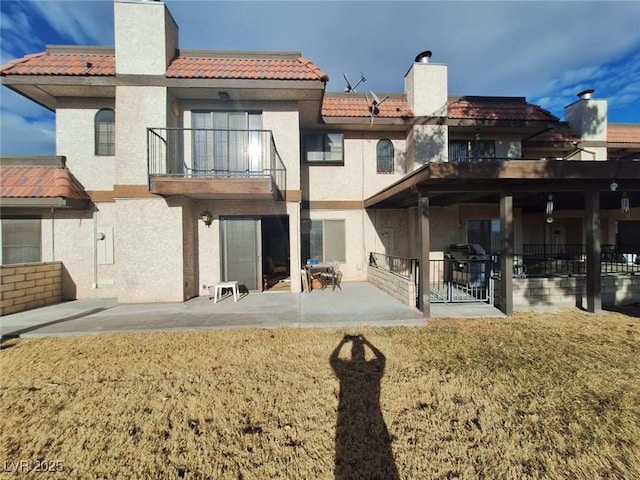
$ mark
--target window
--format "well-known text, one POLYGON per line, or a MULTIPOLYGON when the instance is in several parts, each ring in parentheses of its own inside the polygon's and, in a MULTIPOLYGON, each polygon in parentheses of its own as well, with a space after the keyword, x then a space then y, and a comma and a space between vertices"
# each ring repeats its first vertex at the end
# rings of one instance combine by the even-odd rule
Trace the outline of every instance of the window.
POLYGON ((381 139, 377 144, 376 150, 377 166, 377 174, 389 174, 394 173, 394 149, 393 145, 391 141, 387 139, 381 139))
POLYGON ((336 134, 330 133, 328 134, 316 134, 304 136, 304 144, 305 160, 310 163, 340 164, 344 164, 344 153, 343 155, 344 138, 343 134, 336 134))
POLYGON ((2 238, 2 265, 12 264, 36 262, 41 262, 41 222, 40 218, 4 218, 1 220, 2 238))
POLYGON ((346 247, 345 220, 303 220, 302 244, 303 252, 303 262, 308 258, 316 258, 321 262, 346 262, 346 247))
POLYGON ((95 155, 104 156, 111 156, 115 155, 115 112, 111 109, 101 109, 96 113, 94 121, 95 127, 95 155))
POLYGON ((496 219, 487 220, 467 220, 467 241, 471 244, 480 244, 488 254, 500 254, 500 220, 496 219))
POLYGON ((454 162, 464 162, 471 161, 495 159, 495 142, 492 140, 483 140, 465 141, 456 140, 449 142, 449 161, 454 162))

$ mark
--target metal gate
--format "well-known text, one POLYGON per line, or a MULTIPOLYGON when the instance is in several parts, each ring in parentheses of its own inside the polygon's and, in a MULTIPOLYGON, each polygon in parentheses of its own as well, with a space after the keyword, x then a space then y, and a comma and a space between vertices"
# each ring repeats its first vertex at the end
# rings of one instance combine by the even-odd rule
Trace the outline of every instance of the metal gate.
POLYGON ((442 260, 430 260, 430 303, 439 303, 485 302, 493 305, 493 295, 492 260, 466 260, 444 259, 442 260))

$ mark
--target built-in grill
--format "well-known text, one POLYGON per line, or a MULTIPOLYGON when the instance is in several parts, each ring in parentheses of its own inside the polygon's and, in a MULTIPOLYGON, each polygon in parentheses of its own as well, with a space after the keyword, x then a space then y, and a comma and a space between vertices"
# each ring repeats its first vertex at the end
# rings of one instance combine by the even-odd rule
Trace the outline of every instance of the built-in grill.
POLYGON ((489 270, 488 261, 491 257, 486 252, 483 247, 477 244, 453 244, 449 246, 449 251, 445 256, 445 280, 470 287, 480 287, 485 285, 487 274, 489 270))

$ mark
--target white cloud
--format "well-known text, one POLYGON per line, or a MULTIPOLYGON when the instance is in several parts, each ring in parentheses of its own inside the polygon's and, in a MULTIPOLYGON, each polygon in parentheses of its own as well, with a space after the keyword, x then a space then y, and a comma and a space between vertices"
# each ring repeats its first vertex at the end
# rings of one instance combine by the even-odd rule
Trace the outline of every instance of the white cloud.
POLYGON ((0 131, 0 154, 5 155, 55 155, 55 121, 52 115, 50 119, 42 118, 32 121, 30 121, 20 114, 2 112, 2 127, 0 131))
POLYGON ((32 3, 46 22, 61 35, 68 37, 76 44, 102 44, 113 40, 113 31, 113 8, 111 2, 97 1, 85 1, 81 2, 71 1, 41 1, 32 3))

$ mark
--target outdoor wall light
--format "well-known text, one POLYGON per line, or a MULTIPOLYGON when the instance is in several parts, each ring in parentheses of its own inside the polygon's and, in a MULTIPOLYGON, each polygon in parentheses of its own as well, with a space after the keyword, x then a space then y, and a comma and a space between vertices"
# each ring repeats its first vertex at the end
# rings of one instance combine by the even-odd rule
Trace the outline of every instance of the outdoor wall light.
POLYGON ((227 101, 230 100, 230 96, 228 92, 224 91, 220 91, 218 94, 219 98, 223 101, 227 101))
POLYGON ((203 211, 200 215, 201 220, 203 221, 206 226, 210 226, 212 223, 212 215, 207 211, 203 211))
POLYGON ((613 180, 610 184, 610 190, 613 192, 617 191, 618 187, 618 183, 614 181, 613 180))
POLYGON ((626 213, 628 214, 630 210, 630 206, 629 197, 627 193, 623 192, 621 199, 621 209, 622 213, 626 213))
POLYGON ((547 223, 553 223, 553 209, 554 211, 553 195, 549 194, 547 198, 546 209, 546 213, 547 217, 546 219, 547 223))

